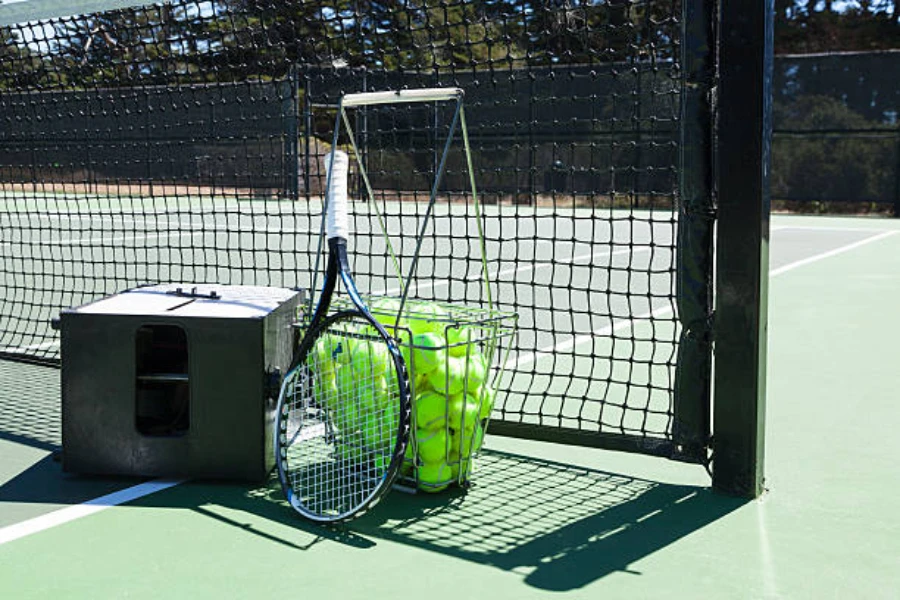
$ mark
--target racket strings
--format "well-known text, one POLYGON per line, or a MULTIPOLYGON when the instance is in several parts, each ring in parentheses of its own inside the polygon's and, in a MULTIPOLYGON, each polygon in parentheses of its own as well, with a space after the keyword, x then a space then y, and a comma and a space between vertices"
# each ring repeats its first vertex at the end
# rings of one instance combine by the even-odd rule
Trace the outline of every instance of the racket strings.
POLYGON ((285 473, 299 503, 314 514, 335 517, 351 513, 367 502, 380 487, 389 470, 397 438, 400 389, 395 368, 387 344, 361 315, 334 322, 320 333, 287 383, 280 435, 281 453, 285 473))

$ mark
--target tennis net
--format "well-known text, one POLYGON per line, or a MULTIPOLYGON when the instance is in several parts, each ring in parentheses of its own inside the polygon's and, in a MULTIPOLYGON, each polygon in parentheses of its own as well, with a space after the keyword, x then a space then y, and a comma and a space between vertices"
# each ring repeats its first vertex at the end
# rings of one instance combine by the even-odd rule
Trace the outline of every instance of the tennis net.
MULTIPOLYGON (((686 330, 678 295, 681 272, 679 200, 683 92, 681 1, 617 0, 604 3, 538 3, 527 0, 386 2, 357 2, 352 9, 324 3, 271 0, 215 0, 136 7, 15 24, 0 29, 0 355, 8 359, 57 364, 59 340, 50 323, 61 309, 144 283, 170 282, 310 286, 315 269, 324 177, 322 158, 330 149, 336 105, 342 93, 440 86, 462 87, 483 217, 488 273, 501 309, 519 312, 519 332, 505 369, 506 400, 497 405, 492 426, 495 432, 704 460, 702 448, 687 452, 679 437, 679 355, 686 330)), ((384 106, 354 111, 354 126, 376 201, 353 203, 355 272, 370 292, 389 292, 397 286, 387 238, 401 265, 409 262, 452 117, 440 105, 384 106)), ((423 247, 413 295, 432 300, 485 303, 476 217, 462 153, 451 153, 423 247)), ((360 199, 365 183, 356 175, 352 186, 360 199)))

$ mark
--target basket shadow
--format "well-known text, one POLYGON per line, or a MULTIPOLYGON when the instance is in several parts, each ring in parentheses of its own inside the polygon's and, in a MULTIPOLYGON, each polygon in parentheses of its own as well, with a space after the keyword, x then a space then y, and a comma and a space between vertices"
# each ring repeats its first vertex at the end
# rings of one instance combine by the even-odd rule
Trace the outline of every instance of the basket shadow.
POLYGON ((526 584, 548 591, 562 591, 580 588, 615 571, 630 571, 629 565, 741 507, 746 501, 714 494, 707 488, 665 484, 507 453, 486 451, 481 455, 475 484, 468 492, 451 495, 414 495, 392 494, 384 505, 349 525, 356 533, 407 544, 523 574, 526 584))

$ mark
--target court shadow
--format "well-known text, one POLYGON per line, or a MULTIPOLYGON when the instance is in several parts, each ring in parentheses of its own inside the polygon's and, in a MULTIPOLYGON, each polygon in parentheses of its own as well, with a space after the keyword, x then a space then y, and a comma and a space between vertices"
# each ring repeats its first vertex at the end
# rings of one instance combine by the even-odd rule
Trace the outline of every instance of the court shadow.
POLYGON ((636 573, 629 565, 738 509, 745 501, 715 494, 706 488, 665 484, 512 454, 486 451, 481 456, 475 484, 468 492, 448 495, 414 495, 392 494, 381 507, 349 525, 356 533, 420 547, 522 574, 527 585, 550 591, 565 591, 579 588, 616 571, 636 573))
POLYGON ((0 439, 44 450, 52 451, 59 448, 61 439, 59 371, 38 366, 0 361, 0 439))
MULTIPOLYGON (((322 527, 301 519, 288 505, 274 476, 263 485, 251 487, 233 482, 200 481, 188 482, 159 493, 147 495, 127 503, 123 507, 135 507, 189 510, 257 537, 297 550, 307 550, 324 541, 336 542, 357 548, 365 548, 375 545, 375 541, 344 527, 322 527)), ((0 503, 38 504, 46 506, 48 511, 85 502, 103 505, 103 497, 147 481, 147 478, 81 475, 64 473, 60 463, 54 455, 48 455, 4 482, 0 482, 0 503)))
MULTIPOLYGON (((637 573, 630 565, 738 509, 745 501, 714 494, 708 488, 666 484, 504 452, 486 451, 480 456, 474 484, 468 491, 451 490, 438 494, 407 494, 394 490, 377 508, 361 518, 341 526, 325 527, 303 520, 287 505, 275 477, 259 486, 212 482, 192 482, 138 499, 126 506, 186 509, 248 534, 294 550, 307 551, 326 541, 363 549, 374 547, 381 540, 400 543, 521 574, 526 584, 548 592, 578 589, 613 572, 637 573)), ((0 501, 73 505, 141 482, 136 479, 66 475, 50 455, 0 486, 0 501)))

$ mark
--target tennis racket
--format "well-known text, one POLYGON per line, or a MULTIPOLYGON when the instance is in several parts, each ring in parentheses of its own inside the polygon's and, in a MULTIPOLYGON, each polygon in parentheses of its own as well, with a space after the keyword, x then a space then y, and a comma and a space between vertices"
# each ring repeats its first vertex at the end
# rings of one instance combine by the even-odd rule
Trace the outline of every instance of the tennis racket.
POLYGON ((333 149, 326 164, 326 205, 325 212, 328 259, 322 291, 310 322, 282 384, 277 411, 275 448, 277 470, 282 487, 291 506, 306 518, 320 522, 339 522, 359 516, 374 506, 390 488, 400 468, 409 437, 410 419, 410 395, 407 371, 397 344, 370 312, 358 293, 349 266, 347 245, 348 233, 347 183, 349 159, 346 153, 333 149), (339 277, 353 307, 328 314, 339 277))

